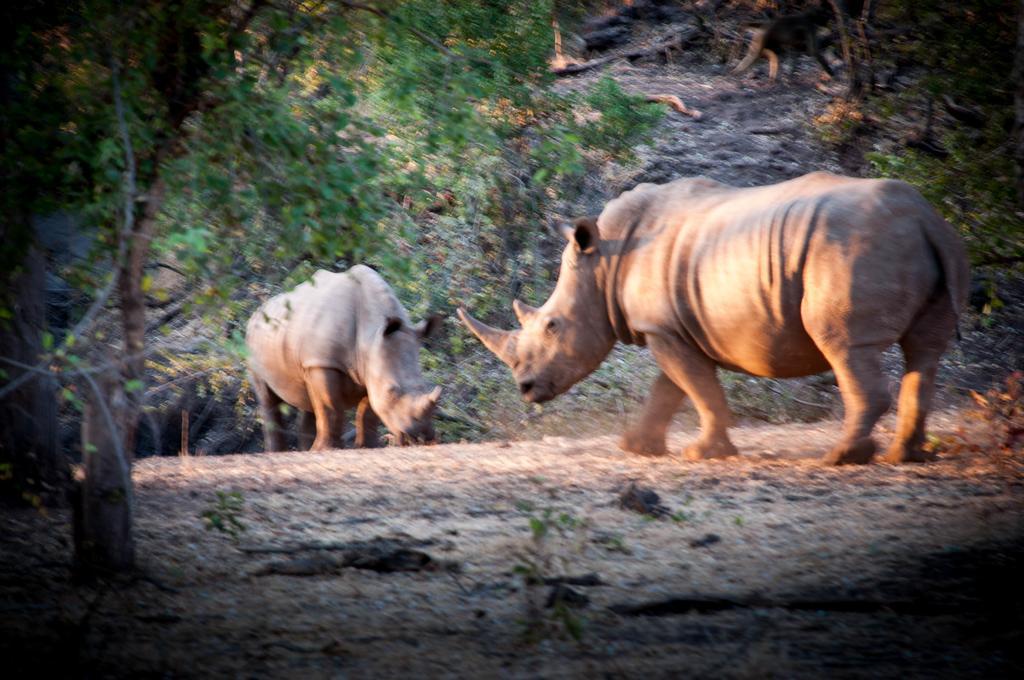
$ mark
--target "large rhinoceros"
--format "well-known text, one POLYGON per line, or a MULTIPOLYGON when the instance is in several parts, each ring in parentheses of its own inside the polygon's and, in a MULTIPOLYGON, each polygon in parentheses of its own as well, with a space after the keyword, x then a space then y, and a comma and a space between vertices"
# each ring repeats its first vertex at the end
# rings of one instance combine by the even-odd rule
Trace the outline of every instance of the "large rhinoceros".
POLYGON ((377 446, 376 428, 381 419, 401 443, 433 440, 432 418, 441 388, 430 389, 421 375, 418 356, 421 339, 438 327, 441 319, 437 316, 413 325, 388 284, 371 268, 358 264, 344 273, 317 271, 312 280, 267 301, 250 317, 246 334, 250 378, 259 401, 267 451, 283 450, 284 444, 280 408, 283 401, 300 410, 300 446, 317 450, 339 445, 345 410, 357 406, 355 446, 377 446))
POLYGON ((550 400, 596 369, 617 341, 648 346, 661 369, 638 423, 623 436, 622 448, 637 453, 664 454, 666 428, 687 394, 693 401, 701 421, 701 436, 686 452, 687 459, 725 457, 737 453, 726 432, 730 416, 716 367, 767 377, 805 376, 833 368, 845 405, 845 435, 824 460, 832 464, 870 462, 876 449, 870 431, 891 402, 881 360, 884 349, 899 342, 907 362, 899 398, 899 426, 885 459, 890 462, 923 461, 924 429, 938 361, 955 329, 968 287, 968 265, 961 239, 913 187, 900 181, 856 179, 818 172, 774 185, 741 189, 703 178, 682 179, 661 185, 641 184, 607 204, 599 218, 584 218, 563 229, 568 241, 555 291, 540 309, 513 302, 522 330, 504 331, 488 327, 460 309, 460 318, 487 347, 510 366, 524 398, 535 403, 550 400))

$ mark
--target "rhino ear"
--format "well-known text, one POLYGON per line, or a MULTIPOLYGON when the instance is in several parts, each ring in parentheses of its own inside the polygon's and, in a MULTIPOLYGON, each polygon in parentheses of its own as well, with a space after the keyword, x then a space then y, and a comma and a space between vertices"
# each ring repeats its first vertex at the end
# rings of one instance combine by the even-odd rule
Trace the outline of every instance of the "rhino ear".
POLYGON ((591 216, 576 219, 571 228, 566 229, 567 237, 576 247, 579 252, 588 254, 596 251, 600 240, 600 236, 597 224, 597 217, 591 216))
POLYGON ((517 299, 513 299, 513 310, 520 324, 521 325, 525 325, 531 316, 532 317, 537 312, 537 308, 531 306, 524 303, 517 299))
POLYGON ((439 314, 434 314, 414 325, 413 330, 421 340, 433 336, 440 328, 445 318, 439 314))

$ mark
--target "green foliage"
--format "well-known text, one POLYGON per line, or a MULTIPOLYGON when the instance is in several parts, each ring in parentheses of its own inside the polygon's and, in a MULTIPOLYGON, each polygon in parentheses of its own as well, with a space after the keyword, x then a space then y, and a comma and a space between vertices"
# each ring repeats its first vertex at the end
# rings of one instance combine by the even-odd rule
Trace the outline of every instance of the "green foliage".
POLYGON ((1007 109, 1003 115, 991 121, 984 131, 956 129, 945 134, 942 139, 943 146, 949 151, 949 158, 941 159, 912 150, 888 154, 878 152, 867 154, 874 173, 880 176, 902 179, 915 185, 923 194, 963 235, 974 263, 981 264, 1015 258, 1024 258, 1024 220, 1020 215, 1015 192, 1015 170, 1011 159, 1005 149, 1007 109))
POLYGON ((607 148, 613 155, 628 157, 632 156, 634 146, 648 134, 664 114, 664 107, 645 101, 643 97, 627 95, 612 77, 602 77, 583 101, 601 114, 596 122, 580 128, 581 137, 584 143, 590 146, 607 148))
POLYGON ((893 0, 878 4, 878 19, 914 27, 894 36, 891 50, 910 62, 923 66, 927 75, 924 81, 925 87, 935 95, 948 94, 984 105, 1008 103, 1010 96, 1007 79, 999 84, 994 78, 997 74, 1005 78, 1011 73, 1018 28, 1019 3, 1009 0, 965 0, 957 2, 921 3, 914 0, 893 0))
POLYGON ((200 515, 207 530, 215 530, 229 535, 232 539, 237 541, 241 534, 247 529, 240 519, 244 511, 244 498, 240 492, 228 492, 216 491, 216 499, 209 508, 203 511, 200 515))
MULTIPOLYGON (((900 63, 920 65, 920 80, 889 94, 878 94, 865 106, 868 114, 883 125, 895 123, 894 136, 906 137, 908 117, 918 132, 933 124, 936 140, 950 153, 946 159, 899 146, 883 145, 867 155, 873 174, 901 179, 914 184, 964 236, 974 264, 1015 262, 1024 256, 1024 223, 1017 200, 1011 138, 1014 102, 1009 86, 1018 29, 1019 4, 1005 0, 971 0, 955 3, 920 3, 905 0, 878 4, 878 21, 914 27, 876 45, 876 70, 900 63), (951 97, 957 104, 975 109, 986 122, 982 130, 960 124, 943 115, 944 97, 951 97), (932 101, 932 114, 923 110, 925 101, 932 101)), ((848 142, 862 124, 859 110, 836 116, 839 141, 848 142)))
POLYGON ((549 602, 542 606, 537 597, 548 579, 567 574, 570 560, 581 553, 588 539, 590 525, 588 521, 550 507, 539 509, 531 502, 519 501, 516 508, 526 515, 532 539, 512 570, 522 578, 526 601, 526 617, 523 621, 523 636, 526 641, 533 643, 554 635, 566 634, 577 643, 582 642, 585 622, 561 596, 557 584, 551 594, 549 602))
MULTIPOLYGON (((39 5, 18 26, 11 109, 5 109, 3 158, 13 199, 26 214, 63 209, 97 230, 92 257, 64 274, 83 293, 72 313, 83 311, 117 265, 126 192, 134 188, 135 219, 152 200, 159 218, 146 257, 171 266, 185 278, 168 289, 151 267, 140 286, 152 303, 181 305, 169 318, 203 321, 187 332, 198 341, 188 350, 158 351, 148 366, 175 387, 188 376, 214 376, 199 385, 212 391, 240 382, 240 329, 261 299, 308 278, 317 268, 342 269, 361 261, 379 269, 415 317, 464 305, 506 323, 512 297, 542 298, 555 277, 548 264, 562 245, 547 232, 552 214, 575 196, 590 161, 629 157, 661 111, 625 94, 611 79, 602 80, 592 93, 569 96, 554 92, 547 62, 552 50, 551 1, 490 3, 424 0, 394 4, 379 14, 347 5, 304 3, 256 4, 250 17, 234 3, 187 0, 123 5, 105 0, 80 0, 60 6, 39 5), (115 84, 123 102, 124 130, 114 105, 115 84)), ((442 437, 480 435, 479 413, 491 405, 489 385, 504 377, 495 359, 454 331, 437 340, 423 356, 430 376, 450 385, 452 358, 460 365, 456 399, 461 406, 439 418, 442 437)), ((61 366, 71 364, 70 337, 46 347, 61 366)), ((116 341, 105 326, 101 340, 91 334, 88 345, 116 341)), ((176 319, 159 330, 163 336, 183 327, 176 319)), ((90 356, 90 346, 81 346, 74 359, 90 356)), ((128 391, 141 397, 142 386, 133 381, 128 391)))

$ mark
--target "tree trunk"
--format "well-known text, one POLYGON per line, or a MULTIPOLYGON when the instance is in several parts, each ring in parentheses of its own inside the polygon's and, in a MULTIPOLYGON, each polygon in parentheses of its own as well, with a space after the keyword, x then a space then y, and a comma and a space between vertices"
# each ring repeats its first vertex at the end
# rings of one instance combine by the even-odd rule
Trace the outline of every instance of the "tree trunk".
POLYGON ((554 44, 554 60, 552 64, 552 68, 563 68, 566 64, 566 60, 563 53, 562 44, 562 37, 556 9, 552 2, 551 19, 551 24, 553 32, 554 44))
POLYGON ((73 495, 76 570, 80 576, 87 578, 128 571, 134 567, 134 546, 131 534, 133 498, 129 459, 124 448, 124 416, 128 410, 118 371, 112 369, 88 381, 89 390, 82 421, 83 475, 73 495))
POLYGON ((858 98, 862 90, 860 67, 857 53, 853 47, 843 3, 839 0, 829 0, 833 11, 839 36, 841 50, 846 67, 848 81, 846 99, 851 100, 858 98))
POLYGON ((1017 192, 1019 205, 1024 207, 1024 0, 1021 1, 1019 10, 1018 19, 1018 34, 1013 75, 1015 92, 1015 146, 1014 153, 1017 170, 1017 192))
MULTIPOLYGON (((54 500, 66 481, 66 468, 62 466, 57 439, 56 384, 52 377, 42 374, 34 375, 26 369, 4 361, 0 362, 6 376, 0 387, 21 382, 20 386, 7 394, 0 401, 0 493, 34 503, 54 500)), ((44 289, 44 262, 42 252, 30 246, 23 261, 23 271, 8 282, 8 297, 1 303, 14 313, 8 324, 0 323, 0 356, 24 366, 36 366, 43 351, 42 334, 46 327, 44 289)))
POLYGON ((145 294, 142 288, 143 273, 158 214, 162 205, 165 189, 162 179, 157 178, 148 193, 142 216, 135 224, 130 236, 126 260, 119 274, 119 289, 125 354, 124 375, 125 382, 135 388, 128 391, 125 403, 124 426, 124 449, 130 461, 134 457, 137 427, 141 411, 141 405, 145 380, 145 358, 144 354, 146 322, 145 294))

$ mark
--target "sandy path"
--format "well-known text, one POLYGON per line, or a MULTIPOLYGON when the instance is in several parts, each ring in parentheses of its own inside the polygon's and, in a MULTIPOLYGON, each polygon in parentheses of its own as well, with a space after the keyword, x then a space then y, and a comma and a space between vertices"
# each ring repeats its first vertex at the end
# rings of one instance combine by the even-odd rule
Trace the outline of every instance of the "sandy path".
MULTIPOLYGON (((336 677, 381 677, 386 675, 552 677, 696 675, 817 677, 823 674, 1001 677, 1021 663, 1024 481, 985 459, 950 458, 924 466, 823 468, 814 459, 835 436, 837 422, 738 429, 734 436, 744 455, 734 461, 691 464, 674 457, 648 459, 624 455, 609 438, 391 449, 145 460, 137 463, 138 553, 146 572, 176 592, 164 592, 144 581, 118 592, 69 588, 66 558, 67 516, 6 511, 0 565, 4 652, 62 648, 60 654, 31 658, 87 667, 115 677, 144 674, 336 677), (572 615, 582 624, 582 643, 573 642, 545 609, 533 643, 524 642, 528 600, 544 600, 548 587, 525 588, 513 568, 535 552, 528 521, 548 508, 587 522, 545 545, 547 575, 597 573, 606 586, 578 588, 591 601, 572 615), (318 550, 289 555, 242 552, 242 548, 366 540, 397 536, 439 560, 457 562, 460 572, 387 573, 336 567, 314 576, 257 575, 270 563, 333 554, 318 550), (662 599, 672 595, 725 597, 755 605, 659 617, 619 615, 609 606, 662 599), (238 544, 204 528, 198 515, 214 503, 217 491, 240 491, 246 530, 238 544), (652 520, 618 507, 616 494, 630 480, 654 488, 677 519, 652 520), (82 625, 87 605, 98 595, 93 612, 82 625), (805 611, 809 599, 825 602, 805 611)), ((677 434, 672 443, 680 448, 689 435, 677 434)))

